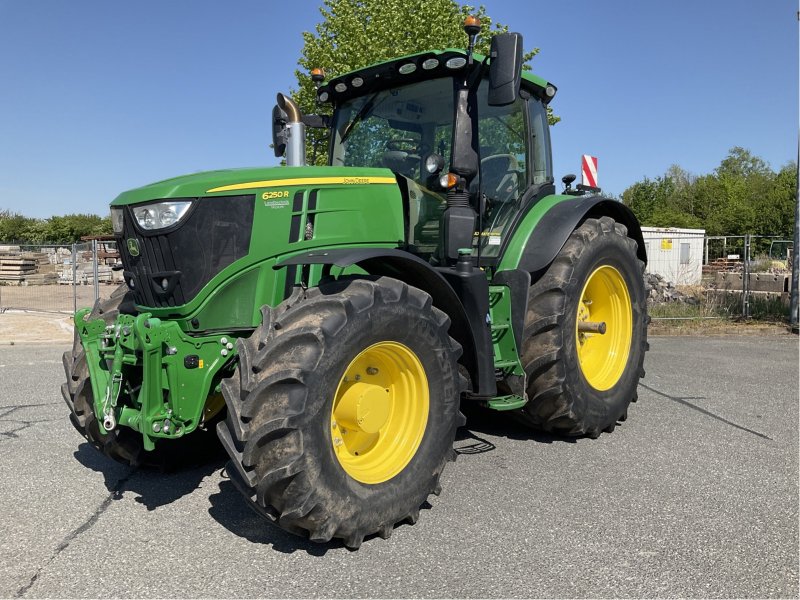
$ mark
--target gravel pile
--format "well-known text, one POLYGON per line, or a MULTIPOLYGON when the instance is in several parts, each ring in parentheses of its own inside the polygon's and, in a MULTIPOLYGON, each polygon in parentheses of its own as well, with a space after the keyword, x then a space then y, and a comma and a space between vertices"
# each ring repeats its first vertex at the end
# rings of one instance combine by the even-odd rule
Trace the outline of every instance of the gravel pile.
POLYGON ((645 289, 648 302, 652 304, 657 304, 675 302, 692 305, 696 305, 700 303, 699 299, 692 295, 688 295, 678 290, 672 282, 669 282, 661 275, 653 273, 645 273, 644 276, 645 289))

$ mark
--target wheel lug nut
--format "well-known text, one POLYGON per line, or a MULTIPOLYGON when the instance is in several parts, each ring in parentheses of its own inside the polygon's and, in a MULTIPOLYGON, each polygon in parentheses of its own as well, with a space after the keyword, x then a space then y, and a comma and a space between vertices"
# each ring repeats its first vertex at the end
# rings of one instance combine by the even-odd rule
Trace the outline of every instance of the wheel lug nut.
POLYGON ((368 367, 366 371, 368 375, 374 375, 378 374, 379 370, 377 368, 373 367, 368 367))

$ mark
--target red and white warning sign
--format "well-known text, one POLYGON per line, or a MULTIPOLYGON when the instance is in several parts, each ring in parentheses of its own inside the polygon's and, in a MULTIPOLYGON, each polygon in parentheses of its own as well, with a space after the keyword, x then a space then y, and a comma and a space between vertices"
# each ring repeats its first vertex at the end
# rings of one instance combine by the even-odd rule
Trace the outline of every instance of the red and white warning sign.
POLYGON ((597 157, 586 155, 582 155, 582 183, 587 186, 594 187, 598 187, 597 180, 597 169, 598 161, 597 157))

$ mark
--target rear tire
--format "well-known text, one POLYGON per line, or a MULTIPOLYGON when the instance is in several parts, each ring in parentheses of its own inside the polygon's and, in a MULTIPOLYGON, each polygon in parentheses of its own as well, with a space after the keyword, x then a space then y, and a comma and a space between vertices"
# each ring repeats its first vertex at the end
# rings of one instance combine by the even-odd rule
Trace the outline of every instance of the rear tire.
POLYGON ((644 374, 643 363, 647 345, 647 311, 643 280, 644 264, 636 255, 637 243, 628 236, 624 226, 607 217, 587 220, 573 232, 547 271, 529 290, 522 357, 528 380, 527 387, 528 403, 516 413, 523 422, 536 428, 562 435, 598 437, 602 431, 612 432, 617 423, 626 420, 629 403, 636 400, 638 381, 644 374), (578 332, 578 321, 606 322, 606 334, 578 332))
POLYGON ((449 318, 431 305, 430 295, 397 280, 385 277, 374 279, 340 279, 303 292, 299 289, 277 308, 263 307, 263 323, 248 340, 238 340, 239 364, 233 377, 223 381, 222 388, 228 409, 227 421, 218 424, 218 434, 231 459, 227 472, 252 508, 285 530, 321 543, 340 537, 349 548, 358 548, 366 536, 376 533, 388 538, 395 524, 404 520, 416 523, 421 505, 431 493, 440 493, 439 479, 447 460, 455 457, 452 446, 457 426, 464 423, 459 411, 460 381, 456 363, 462 349, 448 334, 449 318))

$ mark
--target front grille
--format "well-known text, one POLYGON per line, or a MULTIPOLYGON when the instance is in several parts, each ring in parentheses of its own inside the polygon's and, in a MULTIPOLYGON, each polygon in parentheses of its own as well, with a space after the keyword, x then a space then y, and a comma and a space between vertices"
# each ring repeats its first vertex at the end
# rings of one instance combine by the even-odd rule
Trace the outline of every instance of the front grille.
POLYGON ((136 305, 163 308, 183 305, 192 300, 205 285, 224 268, 248 254, 251 235, 255 195, 197 198, 188 215, 175 228, 160 232, 146 232, 135 225, 131 207, 125 207, 123 237, 119 243, 126 281, 132 285, 136 305), (139 256, 131 256, 127 245, 129 239, 135 239, 139 247, 139 256), (165 291, 161 285, 165 279, 167 283, 165 291))

